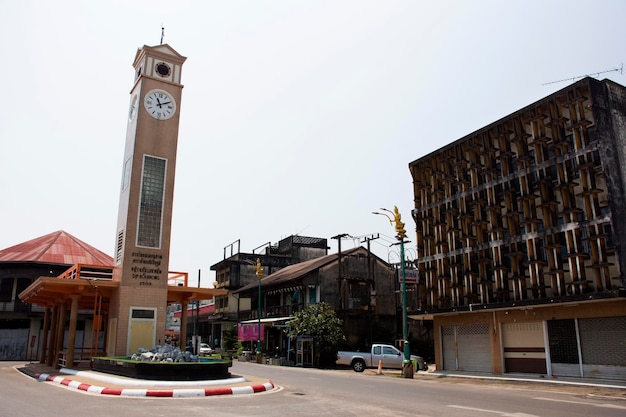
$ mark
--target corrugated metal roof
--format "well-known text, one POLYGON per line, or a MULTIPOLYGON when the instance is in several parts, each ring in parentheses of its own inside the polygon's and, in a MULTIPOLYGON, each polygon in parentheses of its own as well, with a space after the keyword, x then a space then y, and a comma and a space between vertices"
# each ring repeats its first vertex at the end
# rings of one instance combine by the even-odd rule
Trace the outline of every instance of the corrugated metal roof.
POLYGON ((322 238, 303 236, 297 235, 293 235, 292 238, 293 243, 298 244, 309 245, 313 245, 322 243, 326 241, 326 239, 322 238))
POLYGON ((32 262, 62 264, 72 265, 79 264, 110 266, 114 264, 114 259, 110 256, 66 232, 61 230, 13 246, 0 251, 0 262, 32 262))
MULTIPOLYGON (((281 269, 278 271, 269 275, 261 280, 262 287, 266 287, 283 284, 300 278, 311 272, 338 260, 338 253, 334 253, 328 255, 291 265, 281 269)), ((258 283, 255 282, 247 285, 234 292, 235 293, 245 292, 258 287, 258 283)), ((348 256, 359 251, 367 251, 362 247, 358 247, 341 252, 343 256, 348 256)))

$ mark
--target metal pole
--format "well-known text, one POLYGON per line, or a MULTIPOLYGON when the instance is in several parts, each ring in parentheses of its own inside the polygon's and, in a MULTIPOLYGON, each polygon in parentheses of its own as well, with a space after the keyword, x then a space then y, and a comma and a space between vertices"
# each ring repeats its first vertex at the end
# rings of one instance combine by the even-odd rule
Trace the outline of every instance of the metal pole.
POLYGON ((409 335, 407 305, 406 279, 405 264, 404 242, 406 235, 406 231, 404 228, 404 222, 401 221, 401 215, 396 205, 393 211, 382 208, 380 209, 390 213, 393 215, 393 219, 384 213, 372 212, 372 214, 383 215, 389 219, 390 223, 394 224, 397 235, 396 236, 400 243, 401 270, 402 280, 401 284, 402 288, 402 296, 403 300, 402 305, 403 331, 403 343, 404 347, 403 351, 404 355, 403 362, 403 378, 413 378, 413 364, 410 359, 409 335))
MULTIPOLYGON (((194 349, 194 353, 199 356, 200 341, 200 337, 198 336, 200 332, 199 325, 199 301, 201 300, 196 300, 196 309, 195 324, 194 328, 195 330, 194 334, 195 338, 194 349)), ((201 272, 200 268, 198 271, 198 288, 200 288, 201 272)))
MULTIPOLYGON (((191 309, 192 329, 192 336, 189 342, 191 346, 191 353, 193 353, 194 347, 193 338, 195 337, 196 331, 196 321, 194 315, 195 311, 194 304, 194 300, 190 301, 191 305, 191 309)), ((184 315, 187 315, 187 311, 185 311, 184 315)))
POLYGON ((261 336, 261 281, 263 277, 263 271, 261 263, 260 258, 257 258, 256 263, 256 275, 258 279, 258 292, 257 315, 258 320, 257 337, 257 342, 256 355, 257 363, 262 363, 261 336))
POLYGON ((407 306, 406 276, 405 267, 404 238, 402 236, 400 239, 401 265, 402 283, 402 291, 403 301, 402 305, 403 315, 403 327, 404 349, 403 374, 405 378, 412 378, 413 371, 412 367, 412 363, 410 359, 410 350, 408 337, 409 335, 408 325, 407 306))
POLYGON ((257 346, 256 350, 257 356, 261 354, 261 279, 258 279, 258 309, 257 313, 258 317, 257 342, 257 346))

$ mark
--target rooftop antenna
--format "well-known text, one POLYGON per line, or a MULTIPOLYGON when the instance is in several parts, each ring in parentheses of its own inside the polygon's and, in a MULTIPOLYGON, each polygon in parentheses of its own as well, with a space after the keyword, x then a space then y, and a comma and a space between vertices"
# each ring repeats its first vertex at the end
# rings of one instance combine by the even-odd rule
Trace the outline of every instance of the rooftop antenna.
POLYGON ((563 79, 544 83, 541 85, 546 85, 553 84, 566 81, 575 81, 576 79, 580 79, 588 76, 592 76, 596 77, 600 75, 601 74, 612 72, 618 72, 623 75, 623 62, 620 67, 588 74, 563 79))
POLYGON ((161 28, 162 30, 161 34, 160 45, 164 44, 163 43, 164 37, 165 36, 163 24, 161 28))

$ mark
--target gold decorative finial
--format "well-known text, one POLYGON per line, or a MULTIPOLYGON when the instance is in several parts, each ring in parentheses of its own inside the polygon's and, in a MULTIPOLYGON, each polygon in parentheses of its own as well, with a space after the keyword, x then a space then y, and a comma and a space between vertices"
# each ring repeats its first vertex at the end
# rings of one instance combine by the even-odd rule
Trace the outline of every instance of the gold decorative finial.
POLYGON ((261 280, 263 277, 263 270, 261 264, 261 262, 259 258, 257 258, 256 265, 256 275, 259 280, 261 280))
POLYGON ((401 215, 398 210, 397 206, 394 206, 394 217, 395 229, 397 234, 399 238, 403 239, 406 238, 406 232, 404 228, 405 223, 401 221, 401 215))
POLYGON ((395 230, 397 234, 396 236, 399 240, 403 241, 406 237, 406 232, 404 228, 405 223, 401 221, 401 215, 398 210, 397 206, 394 206, 394 211, 389 210, 381 207, 381 210, 392 214, 393 215, 393 219, 388 215, 384 213, 376 212, 372 212, 372 214, 383 215, 388 218, 391 224, 395 224, 395 230))

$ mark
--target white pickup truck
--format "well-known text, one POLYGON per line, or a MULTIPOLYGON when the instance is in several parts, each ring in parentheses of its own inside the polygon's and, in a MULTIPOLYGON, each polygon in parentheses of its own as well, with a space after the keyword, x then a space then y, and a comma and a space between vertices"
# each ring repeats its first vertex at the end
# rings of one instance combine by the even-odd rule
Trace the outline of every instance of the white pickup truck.
MULTIPOLYGON (((338 351, 336 364, 339 366, 348 366, 357 372, 362 372, 367 368, 373 368, 378 367, 379 361, 382 361, 382 368, 402 369, 402 366, 404 357, 402 352, 392 345, 382 344, 373 344, 371 348, 371 352, 360 352, 338 351)), ((427 371, 428 367, 421 356, 410 355, 410 360, 417 364, 417 370, 427 371)))

